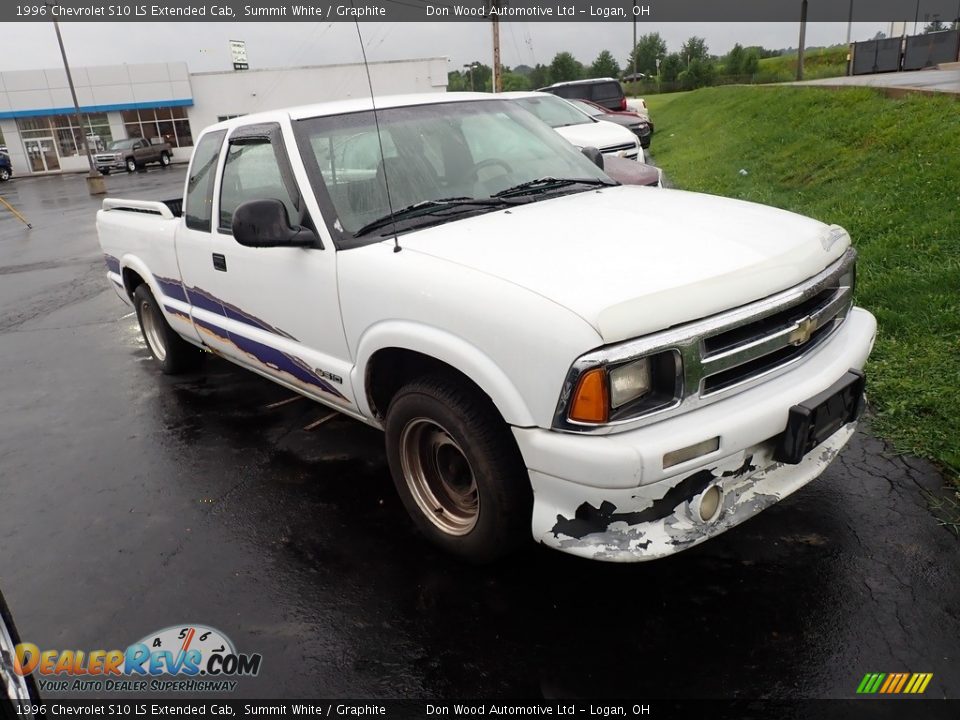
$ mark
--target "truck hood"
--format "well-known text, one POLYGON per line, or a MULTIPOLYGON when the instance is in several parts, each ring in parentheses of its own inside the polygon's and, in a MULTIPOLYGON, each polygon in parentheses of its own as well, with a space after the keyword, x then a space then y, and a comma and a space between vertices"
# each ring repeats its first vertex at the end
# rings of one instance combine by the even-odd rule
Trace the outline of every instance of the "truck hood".
POLYGON ((627 145, 635 145, 637 141, 636 137, 631 131, 620 125, 602 120, 601 121, 554 128, 556 132, 577 147, 595 147, 603 152, 606 148, 627 145))
POLYGON ((762 298, 806 280, 840 257, 851 243, 843 229, 772 207, 708 195, 672 190, 623 186, 559 197, 457 221, 403 235, 399 241, 404 250, 426 254, 497 277, 527 289, 569 309, 591 324, 608 344, 698 319, 762 298))

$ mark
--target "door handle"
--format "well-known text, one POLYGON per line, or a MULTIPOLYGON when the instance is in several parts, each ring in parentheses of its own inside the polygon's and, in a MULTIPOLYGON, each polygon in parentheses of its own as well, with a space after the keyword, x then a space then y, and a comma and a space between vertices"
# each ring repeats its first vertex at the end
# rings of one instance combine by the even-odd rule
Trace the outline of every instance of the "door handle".
POLYGON ((217 253, 212 254, 213 265, 214 269, 219 271, 226 272, 227 270, 226 259, 224 255, 217 253))

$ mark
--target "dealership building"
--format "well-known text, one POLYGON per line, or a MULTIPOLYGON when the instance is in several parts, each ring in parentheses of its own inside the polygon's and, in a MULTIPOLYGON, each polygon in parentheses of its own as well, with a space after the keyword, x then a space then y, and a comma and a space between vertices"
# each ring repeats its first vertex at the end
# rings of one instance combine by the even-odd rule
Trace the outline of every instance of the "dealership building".
MULTIPOLYGON (((224 119, 277 108, 368 95, 369 89, 366 70, 362 63, 275 69, 190 73, 185 62, 73 67, 71 71, 84 124, 79 128, 65 72, 61 69, 0 72, 0 143, 8 149, 15 176, 88 170, 88 164, 82 149, 83 133, 87 136, 91 152, 103 151, 115 140, 135 137, 162 138, 174 148, 174 161, 188 161, 195 137, 204 127, 224 119)), ((370 63, 370 79, 376 94, 446 92, 448 62, 446 57, 370 63)))

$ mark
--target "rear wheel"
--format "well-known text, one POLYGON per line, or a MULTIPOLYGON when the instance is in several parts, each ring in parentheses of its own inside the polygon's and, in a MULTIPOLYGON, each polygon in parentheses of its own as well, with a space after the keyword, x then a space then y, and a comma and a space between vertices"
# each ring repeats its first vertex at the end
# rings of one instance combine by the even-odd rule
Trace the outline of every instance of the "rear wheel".
POLYGON ((422 378, 408 384, 399 391, 388 407, 385 429, 388 459, 395 484, 405 506, 419 530, 435 544, 450 552, 476 562, 489 562, 513 550, 529 537, 532 505, 532 495, 525 467, 508 426, 487 397, 465 382, 450 378, 422 378))
POLYGON ((161 166, 166 167, 170 165, 171 160, 168 154, 164 152, 160 156, 160 162, 161 166))
POLYGON ((142 283, 136 290, 133 297, 141 331, 150 352, 160 364, 162 372, 173 375, 194 370, 198 368, 203 359, 204 353, 201 349, 187 342, 176 333, 167 322, 147 285, 142 283))

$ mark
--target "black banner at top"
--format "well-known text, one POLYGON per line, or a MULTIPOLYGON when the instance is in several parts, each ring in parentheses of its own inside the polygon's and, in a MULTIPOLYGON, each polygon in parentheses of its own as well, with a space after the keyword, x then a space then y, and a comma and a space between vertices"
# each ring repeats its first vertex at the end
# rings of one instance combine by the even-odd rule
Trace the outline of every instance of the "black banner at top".
POLYGON ((753 22, 798 22, 802 5, 806 5, 808 22, 836 21, 863 21, 952 22, 960 11, 957 0, 795 0, 343 0, 219 0, 213 3, 202 0, 155 0, 132 2, 125 0, 56 0, 52 2, 5 0, 0 6, 0 22, 57 20, 75 22, 145 22, 158 21, 220 22, 361 21, 365 22, 488 21, 494 17, 504 22, 753 22))

